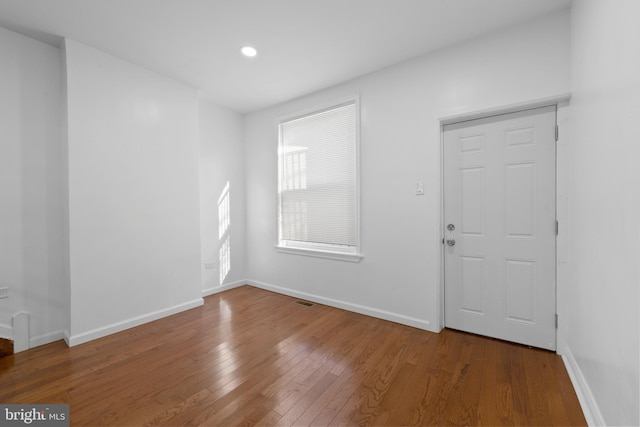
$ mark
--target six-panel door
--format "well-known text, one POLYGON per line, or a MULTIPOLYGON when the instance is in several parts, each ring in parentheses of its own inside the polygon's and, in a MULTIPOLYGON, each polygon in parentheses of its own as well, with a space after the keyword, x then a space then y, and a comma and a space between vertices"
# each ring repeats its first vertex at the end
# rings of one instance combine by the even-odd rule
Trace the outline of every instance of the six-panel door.
POLYGON ((556 107, 552 106, 448 125, 444 127, 444 195, 445 245, 445 326, 452 328, 538 347, 554 350, 556 345, 555 302, 556 295, 555 266, 556 217, 555 200, 555 141, 556 107))

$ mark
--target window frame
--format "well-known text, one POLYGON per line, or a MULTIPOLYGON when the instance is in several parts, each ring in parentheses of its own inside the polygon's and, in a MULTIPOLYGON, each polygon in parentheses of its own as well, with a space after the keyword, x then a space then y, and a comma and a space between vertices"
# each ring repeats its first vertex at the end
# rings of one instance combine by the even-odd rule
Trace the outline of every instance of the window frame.
POLYGON ((361 213, 360 204, 360 104, 359 94, 355 94, 347 97, 329 102, 289 114, 277 117, 275 122, 277 142, 276 161, 277 172, 276 181, 276 243, 274 247, 277 251, 282 253, 324 258, 329 259, 359 263, 363 258, 361 251, 361 242, 360 217, 361 213), (355 202, 355 247, 342 248, 338 245, 320 244, 309 242, 295 242, 281 240, 281 188, 282 166, 281 161, 282 127, 284 123, 318 114, 345 106, 353 103, 355 107, 355 189, 356 193, 355 202))

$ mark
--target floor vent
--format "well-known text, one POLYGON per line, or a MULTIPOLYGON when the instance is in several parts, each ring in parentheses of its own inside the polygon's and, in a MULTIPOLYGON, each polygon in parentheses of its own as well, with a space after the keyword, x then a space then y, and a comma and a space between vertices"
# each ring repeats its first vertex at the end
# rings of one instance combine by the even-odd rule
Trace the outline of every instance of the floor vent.
POLYGON ((314 305, 314 304, 308 301, 300 300, 295 301, 296 304, 302 305, 310 307, 314 305))

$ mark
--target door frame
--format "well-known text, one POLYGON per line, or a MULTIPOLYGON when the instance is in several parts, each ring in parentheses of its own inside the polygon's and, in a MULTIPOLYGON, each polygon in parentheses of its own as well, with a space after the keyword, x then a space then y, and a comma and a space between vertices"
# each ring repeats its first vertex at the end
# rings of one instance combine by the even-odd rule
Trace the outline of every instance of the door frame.
POLYGON ((455 114, 439 116, 440 160, 440 262, 439 311, 437 330, 441 331, 445 325, 445 247, 444 243, 445 233, 444 202, 445 198, 444 189, 444 127, 449 124, 507 114, 542 107, 556 105, 556 123, 560 130, 556 144, 556 163, 555 167, 556 181, 556 219, 559 224, 559 231, 556 237, 556 310, 558 318, 558 324, 556 332, 556 353, 561 355, 566 346, 566 339, 567 335, 562 318, 568 311, 567 299, 565 293, 567 278, 568 234, 568 205, 567 194, 569 171, 569 161, 567 149, 568 138, 562 132, 567 129, 569 103, 571 96, 570 92, 497 107, 466 111, 461 111, 455 114))

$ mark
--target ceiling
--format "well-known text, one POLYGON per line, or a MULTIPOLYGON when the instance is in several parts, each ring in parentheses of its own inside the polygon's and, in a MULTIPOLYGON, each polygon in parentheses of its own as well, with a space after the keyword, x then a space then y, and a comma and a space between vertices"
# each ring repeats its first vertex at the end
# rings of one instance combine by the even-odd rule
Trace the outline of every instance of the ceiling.
POLYGON ((0 26, 57 46, 67 37, 184 82, 201 90, 202 95, 221 105, 242 113, 258 110, 380 69, 453 44, 570 7, 571 0, 0 0, 0 26), (246 44, 256 47, 259 54, 254 58, 244 58, 239 51, 246 44))

